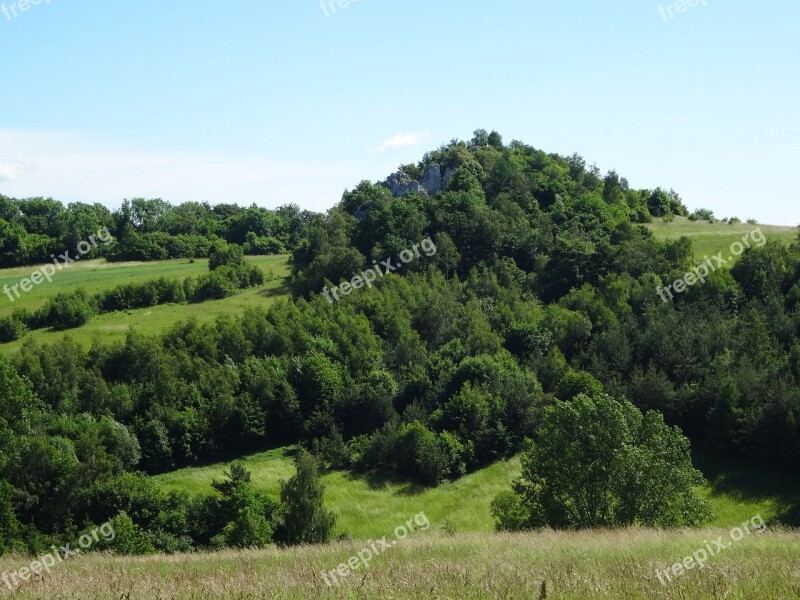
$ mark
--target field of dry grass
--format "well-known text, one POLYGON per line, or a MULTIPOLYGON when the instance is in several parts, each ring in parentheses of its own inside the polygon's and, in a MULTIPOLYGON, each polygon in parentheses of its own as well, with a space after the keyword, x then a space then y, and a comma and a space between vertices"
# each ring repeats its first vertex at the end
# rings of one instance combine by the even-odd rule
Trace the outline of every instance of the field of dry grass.
MULTIPOLYGON (((531 534, 463 535, 420 534, 389 549, 343 581, 339 587, 327 587, 319 573, 333 569, 363 548, 364 542, 343 542, 328 546, 258 551, 224 551, 220 553, 129 558, 94 554, 79 557, 57 566, 49 576, 27 584, 13 594, 2 586, 0 596, 21 599, 140 599, 144 600, 171 599, 357 599, 559 599, 623 598, 628 599, 759 599, 800 598, 800 531, 775 528, 745 537, 709 560, 704 569, 693 569, 664 587, 656 576, 656 569, 665 569, 719 536, 729 539, 727 530, 710 528, 697 530, 662 531, 636 530, 592 532, 543 532, 531 534)), ((0 558, 0 572, 14 570, 30 561, 20 556, 0 558)))

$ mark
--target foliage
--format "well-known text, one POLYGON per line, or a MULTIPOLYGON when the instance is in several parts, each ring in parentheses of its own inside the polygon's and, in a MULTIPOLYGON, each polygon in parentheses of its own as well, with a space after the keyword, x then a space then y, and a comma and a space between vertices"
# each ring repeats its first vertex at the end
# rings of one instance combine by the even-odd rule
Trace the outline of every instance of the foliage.
POLYGON ((499 529, 617 527, 633 525, 656 527, 696 526, 711 517, 707 504, 696 496, 693 487, 703 483, 702 475, 692 467, 689 442, 677 429, 668 427, 658 413, 652 411, 644 415, 627 401, 619 402, 606 395, 598 394, 592 397, 580 394, 570 402, 558 402, 546 410, 540 427, 524 457, 522 475, 513 485, 514 497, 505 494, 494 500, 493 509, 499 529))
POLYGON ((287 544, 302 544, 323 543, 330 540, 336 520, 335 515, 325 508, 323 501, 324 490, 319 478, 316 461, 312 455, 301 449, 295 462, 298 473, 281 486, 281 521, 276 533, 276 539, 287 544))
POLYGON ((52 256, 75 248, 105 226, 114 235, 113 243, 94 246, 85 258, 103 257, 116 261, 149 261, 173 258, 204 258, 219 250, 220 244, 246 245, 247 254, 271 254, 297 249, 305 240, 313 214, 294 205, 286 205, 273 210, 253 206, 246 208, 235 205, 218 205, 213 207, 206 203, 189 202, 174 206, 160 199, 126 199, 120 208, 112 212, 100 204, 72 203, 66 206, 52 199, 38 198, 15 199, 0 195, 0 268, 49 262, 52 256))

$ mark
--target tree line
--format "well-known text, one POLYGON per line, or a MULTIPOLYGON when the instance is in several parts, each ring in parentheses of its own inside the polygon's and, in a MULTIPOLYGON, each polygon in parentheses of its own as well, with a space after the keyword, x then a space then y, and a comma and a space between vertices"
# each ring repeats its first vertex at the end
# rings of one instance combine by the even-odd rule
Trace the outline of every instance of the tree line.
POLYGON ((93 248, 86 258, 105 258, 111 261, 150 261, 174 258, 206 258, 219 242, 241 245, 247 255, 279 254, 294 250, 306 236, 309 224, 318 216, 295 205, 287 205, 271 210, 254 205, 243 207, 233 204, 210 205, 206 203, 188 202, 175 206, 163 200, 138 198, 124 201, 119 209, 113 211, 101 204, 73 203, 66 205, 51 198, 37 198, 15 199, 0 195, 0 268, 49 263, 52 256, 74 248, 105 226, 115 238, 113 243, 93 248))

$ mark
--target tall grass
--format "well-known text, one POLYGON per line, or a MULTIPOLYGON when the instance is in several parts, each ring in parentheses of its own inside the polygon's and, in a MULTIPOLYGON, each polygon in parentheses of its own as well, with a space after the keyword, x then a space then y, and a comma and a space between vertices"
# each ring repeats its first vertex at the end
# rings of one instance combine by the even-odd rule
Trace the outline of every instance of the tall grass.
MULTIPOLYGON (((709 561, 704 569, 693 569, 664 587, 657 578, 655 570, 667 568, 728 530, 718 529, 664 531, 642 530, 603 531, 449 536, 431 531, 400 542, 342 581, 339 587, 327 587, 319 573, 332 570, 362 549, 364 542, 347 542, 326 546, 200 554, 130 558, 88 554, 57 566, 51 574, 23 586, 13 597, 20 599, 200 599, 241 600, 245 599, 306 600, 321 598, 348 599, 539 599, 561 600, 607 598, 642 599, 746 599, 797 598, 800 594, 800 533, 782 528, 748 536, 709 561)), ((29 561, 21 557, 0 558, 0 571, 15 570, 29 561)))

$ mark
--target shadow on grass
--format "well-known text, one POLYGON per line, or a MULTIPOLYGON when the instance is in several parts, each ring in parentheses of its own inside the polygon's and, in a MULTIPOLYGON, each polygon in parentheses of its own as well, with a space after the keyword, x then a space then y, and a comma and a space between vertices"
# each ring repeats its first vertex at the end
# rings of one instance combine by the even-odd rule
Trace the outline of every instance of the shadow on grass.
POLYGON ((696 444, 692 452, 694 466, 704 474, 712 491, 712 495, 728 495, 741 500, 757 502, 767 500, 775 500, 778 509, 777 520, 786 525, 800 526, 800 482, 792 474, 745 459, 735 459, 724 456, 710 447, 696 444))
POLYGON ((258 293, 259 295, 266 298, 271 298, 275 297, 288 296, 291 294, 291 290, 289 286, 289 278, 287 276, 281 280, 280 285, 273 287, 266 287, 258 293))
POLYGON ((352 472, 347 472, 346 477, 352 481, 361 481, 365 482, 370 490, 377 491, 386 490, 390 487, 397 487, 393 495, 410 497, 420 495, 429 488, 416 482, 411 482, 402 479, 392 474, 376 471, 372 471, 364 474, 352 472))

